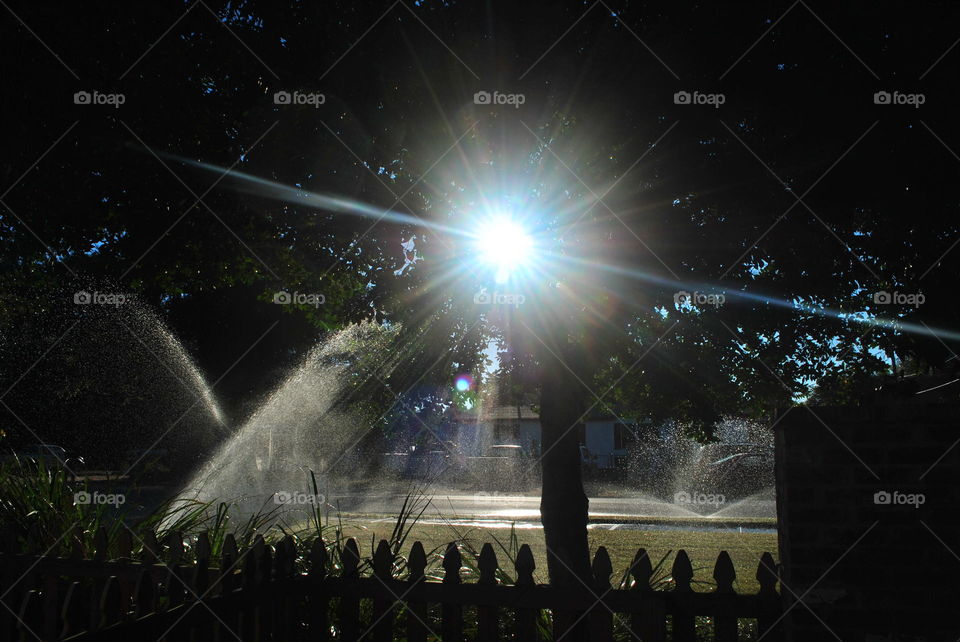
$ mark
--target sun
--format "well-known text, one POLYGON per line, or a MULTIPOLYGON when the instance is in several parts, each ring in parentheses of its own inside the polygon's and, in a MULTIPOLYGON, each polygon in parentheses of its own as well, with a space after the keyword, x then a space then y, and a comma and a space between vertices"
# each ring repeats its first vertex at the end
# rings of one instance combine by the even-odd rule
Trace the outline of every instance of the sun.
POLYGON ((531 235, 520 223, 507 216, 498 216, 481 225, 478 230, 475 242, 481 264, 494 270, 496 282, 503 283, 520 269, 530 264, 534 254, 534 244, 531 235))

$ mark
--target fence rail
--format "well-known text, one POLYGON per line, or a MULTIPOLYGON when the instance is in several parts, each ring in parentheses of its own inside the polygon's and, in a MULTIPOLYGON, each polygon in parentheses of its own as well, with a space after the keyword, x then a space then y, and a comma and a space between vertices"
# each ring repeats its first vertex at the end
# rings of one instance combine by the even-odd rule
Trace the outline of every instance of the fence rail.
POLYGON ((673 559, 671 590, 654 590, 654 569, 644 548, 638 551, 631 566, 629 589, 611 586, 612 565, 603 546, 594 554, 592 581, 576 587, 559 587, 534 583, 534 558, 528 546, 521 546, 507 585, 492 545, 486 544, 470 566, 480 572, 476 583, 462 582, 463 555, 455 544, 448 545, 436 574, 429 570, 423 545, 415 541, 406 558, 400 558, 382 539, 369 563, 363 563, 354 538, 337 550, 319 539, 301 556, 290 536, 270 547, 259 535, 250 548, 239 554, 234 536, 226 535, 219 560, 214 564, 205 533, 194 543, 195 562, 185 563, 183 538, 175 533, 163 548, 149 535, 135 560, 129 535, 118 539, 116 559, 107 560, 106 533, 97 533, 98 547, 90 560, 76 549, 70 559, 0 553, 0 640, 68 640, 74 642, 145 640, 366 640, 386 642, 398 636, 410 642, 511 639, 525 641, 543 639, 590 640, 691 641, 696 639, 696 617, 711 617, 713 639, 726 642, 738 639, 738 620, 756 620, 756 631, 765 640, 779 640, 780 596, 776 589, 778 568, 769 552, 760 558, 756 576, 761 590, 749 595, 734 592, 735 572, 730 556, 721 551, 713 570, 715 589, 708 593, 692 591, 694 572, 687 554, 680 550, 673 559))

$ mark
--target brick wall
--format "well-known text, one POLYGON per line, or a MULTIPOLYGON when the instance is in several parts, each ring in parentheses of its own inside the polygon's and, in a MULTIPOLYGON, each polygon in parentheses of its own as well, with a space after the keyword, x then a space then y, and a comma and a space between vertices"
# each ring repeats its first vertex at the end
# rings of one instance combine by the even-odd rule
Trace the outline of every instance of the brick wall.
POLYGON ((931 641, 960 639, 960 443, 960 405, 899 405, 852 408, 793 408, 776 424, 777 498, 784 594, 791 640, 931 641))

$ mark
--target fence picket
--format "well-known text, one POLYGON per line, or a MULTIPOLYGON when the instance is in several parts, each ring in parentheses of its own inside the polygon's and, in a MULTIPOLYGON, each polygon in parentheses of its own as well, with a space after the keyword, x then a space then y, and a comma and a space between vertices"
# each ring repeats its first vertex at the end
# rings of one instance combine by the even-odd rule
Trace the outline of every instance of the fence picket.
POLYGON ((41 639, 43 614, 42 599, 39 591, 31 589, 25 592, 21 606, 18 615, 18 621, 17 628, 19 632, 19 641, 26 642, 41 639))
MULTIPOLYGON (((672 619, 673 633, 674 639, 678 642, 693 642, 695 638, 695 615, 690 608, 690 601, 681 599, 677 601, 672 619)), ((685 550, 681 549, 677 552, 672 569, 672 574, 674 581, 674 592, 680 596, 689 596, 692 592, 691 583, 693 576, 692 564, 685 550)))
POLYGON ((194 594, 199 597, 204 595, 207 591, 209 587, 209 578, 210 544, 206 532, 203 532, 198 538, 195 550, 196 558, 191 584, 194 594))
MULTIPOLYGON (((650 590, 649 582, 652 575, 652 565, 645 549, 639 548, 630 566, 629 573, 634 583, 630 590, 640 592, 646 592, 650 590)), ((645 639, 643 608, 638 606, 630 616, 630 631, 636 639, 645 639)), ((637 596, 637 602, 643 599, 637 596)))
POLYGON ((178 531, 171 531, 166 539, 167 551, 167 560, 170 564, 179 565, 184 556, 185 551, 182 532, 178 531))
MULTIPOLYGON (((213 587, 210 586, 210 565, 211 547, 207 531, 203 531, 198 535, 195 547, 195 555, 196 561, 190 582, 192 589, 192 595, 201 600, 207 598, 213 587)), ((193 627, 193 639, 198 642, 202 640, 211 640, 215 637, 216 623, 215 618, 208 618, 193 627)))
POLYGON ((211 546, 208 531, 203 531, 197 536, 197 540, 194 548, 195 558, 197 561, 197 566, 202 566, 206 569, 209 569, 209 564, 211 557, 211 546))
MULTIPOLYGON (((730 555, 725 551, 721 551, 716 561, 713 574, 716 584, 715 595, 734 595, 733 583, 737 577, 730 555)), ((726 608, 718 607, 714 615, 714 623, 715 639, 719 642, 735 642, 738 636, 736 615, 731 615, 726 608)))
POLYGON ((151 531, 147 531, 142 539, 142 548, 140 558, 142 563, 147 564, 151 564, 156 563, 159 559, 161 549, 157 540, 155 533, 151 531))
POLYGON ((120 588, 118 580, 115 576, 111 576, 106 583, 99 601, 99 610, 102 616, 99 628, 103 628, 120 621, 123 615, 120 588))
POLYGON ((103 579, 95 578, 91 582, 88 603, 88 612, 87 617, 89 629, 94 631, 99 629, 102 619, 102 613, 100 609, 100 603, 106 583, 103 579))
MULTIPOLYGON (((441 636, 444 642, 463 642, 463 613, 462 608, 459 604, 443 603, 441 607, 441 636)), ((460 572, 462 565, 462 557, 455 542, 449 542, 444 555, 442 564, 444 571, 443 584, 447 587, 459 586, 461 582, 460 572)))
POLYGON ((221 593, 228 594, 236 588, 238 583, 236 572, 242 561, 239 556, 237 543, 234 535, 232 533, 225 536, 221 552, 219 583, 221 583, 221 593))
MULTIPOLYGON (((219 595, 226 600, 233 594, 237 587, 237 579, 236 570, 243 562, 239 556, 235 537, 232 533, 225 536, 221 552, 219 581, 219 595)), ((238 604, 227 601, 221 611, 222 615, 215 625, 217 642, 236 640, 240 632, 240 608, 238 604)))
MULTIPOLYGON (((255 540, 253 546, 242 554, 242 574, 240 579, 242 593, 250 595, 254 594, 257 589, 257 566, 258 558, 257 541, 255 540)), ((256 640, 255 634, 257 615, 254 608, 240 608, 239 616, 240 626, 239 631, 242 642, 256 640)))
POLYGON ((99 526, 96 531, 93 540, 94 552, 93 561, 103 561, 108 559, 108 540, 106 528, 103 526, 99 526))
MULTIPOLYGON (((488 604, 481 604, 478 608, 478 639, 482 642, 491 642, 498 639, 498 630, 499 622, 497 606, 488 604)), ((477 562, 480 573, 478 584, 487 587, 496 587, 497 580, 498 561, 494 549, 490 543, 485 543, 482 547, 477 562)))
MULTIPOLYGON (((427 634, 427 628, 425 624, 427 615, 426 605, 422 600, 413 599, 408 602, 407 629, 407 639, 411 642, 425 642, 427 634)), ((408 594, 415 595, 418 589, 425 581, 424 573, 427 562, 423 546, 419 540, 412 545, 407 564, 409 571, 408 583, 410 586, 407 590, 408 594)))
POLYGON ((340 603, 340 613, 341 637, 346 642, 356 642, 360 634, 359 615, 360 603, 359 599, 358 582, 359 550, 355 538, 348 538, 341 552, 342 573, 341 578, 346 581, 344 587, 346 595, 341 596, 340 603))
MULTIPOLYGON (((188 580, 179 564, 184 555, 184 551, 182 534, 178 531, 171 531, 164 540, 167 548, 164 556, 167 561, 167 570, 165 588, 168 610, 186 602, 188 595, 187 584, 188 580)), ((183 629, 179 627, 173 632, 178 632, 183 629)))
MULTIPOLYGON (((19 580, 18 566, 14 561, 0 566, 0 639, 13 639, 16 634, 16 623, 15 611, 16 599, 18 594, 17 587, 19 580)), ((4 551, 12 551, 15 543, 8 541, 5 545, 4 551)))
POLYGON ((79 633, 87 629, 87 598, 81 583, 73 580, 67 590, 61 612, 61 617, 63 624, 58 639, 79 633))
MULTIPOLYGON (((329 606, 329 599, 324 593, 314 590, 307 597, 308 610, 308 627, 310 639, 323 641, 329 639, 330 633, 328 610, 329 606)), ((322 585, 327 576, 328 555, 325 542, 322 538, 318 538, 313 541, 309 557, 308 577, 311 582, 310 586, 316 588, 322 585)))
POLYGON ((759 594, 761 605, 761 611, 757 618, 758 622, 758 633, 773 642, 781 639, 780 629, 777 625, 780 611, 780 597, 776 591, 776 585, 779 579, 778 568, 770 552, 765 552, 761 557, 756 574, 756 578, 760 586, 759 594))
POLYGON ((262 595, 263 599, 256 600, 254 610, 256 614, 256 631, 254 640, 265 640, 273 628, 273 615, 276 596, 269 588, 268 584, 271 580, 271 573, 273 566, 273 552, 270 546, 265 544, 262 535, 258 535, 255 544, 255 551, 258 555, 256 582, 258 595, 262 595))
POLYGON ((373 641, 378 642, 390 642, 392 638, 392 591, 389 587, 392 580, 393 554, 387 541, 381 538, 375 551, 372 562, 374 577, 383 585, 376 587, 379 595, 374 599, 373 618, 373 641))
POLYGON ((157 589, 155 581, 149 570, 142 570, 135 589, 135 601, 134 616, 138 619, 156 611, 157 605, 157 589))
MULTIPOLYGON (((290 640, 294 638, 294 609, 290 599, 285 595, 277 595, 270 591, 273 596, 273 611, 272 620, 273 624, 270 633, 273 640, 290 640)), ((283 580, 294 576, 296 552, 294 541, 291 535, 286 535, 276 546, 274 558, 274 580, 283 580)))
POLYGON ((653 576, 652 564, 646 549, 639 548, 630 568, 630 574, 634 579, 635 605, 630 620, 630 626, 633 634, 646 642, 659 642, 666 639, 665 612, 664 604, 660 597, 653 589, 650 583, 653 576))
POLYGON ((18 553, 18 548, 15 533, 11 530, 0 533, 0 553, 18 553))
POLYGON ((133 543, 133 535, 128 528, 124 527, 117 535, 117 558, 122 559, 132 559, 133 543))
MULTIPOLYGON (((526 592, 532 590, 535 586, 533 575, 536 565, 529 545, 523 544, 519 549, 515 563, 516 581, 516 586, 526 592)), ((516 636, 518 640, 529 640, 534 641, 540 639, 537 627, 537 621, 538 610, 527 607, 517 607, 516 612, 516 636)))
MULTIPOLYGON (((611 562, 606 547, 600 546, 595 553, 591 568, 594 589, 598 597, 603 598, 611 588, 610 578, 613 571, 611 562)), ((613 638, 613 615, 603 603, 598 603, 593 606, 589 615, 590 639, 602 642, 610 642, 613 638)))
POLYGON ((292 535, 286 535, 278 544, 275 551, 274 566, 274 576, 280 578, 284 578, 292 576, 295 572, 296 549, 294 540, 292 535))
POLYGON ((60 578, 51 574, 42 577, 43 620, 43 627, 42 631, 44 638, 50 640, 55 639, 58 632, 61 626, 60 621, 60 597, 59 593, 60 583, 60 578))
POLYGON ((187 578, 184 577, 180 567, 173 565, 168 565, 165 587, 165 592, 168 599, 168 604, 170 608, 177 606, 185 602, 187 598, 187 578))

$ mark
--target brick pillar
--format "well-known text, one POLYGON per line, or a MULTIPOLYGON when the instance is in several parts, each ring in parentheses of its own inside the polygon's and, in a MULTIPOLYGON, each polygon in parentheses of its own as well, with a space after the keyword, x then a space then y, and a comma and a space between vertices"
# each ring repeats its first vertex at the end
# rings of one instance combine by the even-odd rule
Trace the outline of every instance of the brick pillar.
POLYGON ((844 640, 955 641, 960 637, 960 443, 960 405, 912 405, 902 404, 865 407, 792 408, 776 426, 777 502, 785 609, 804 596, 787 615, 788 639, 798 641, 835 639, 826 628, 844 640))

